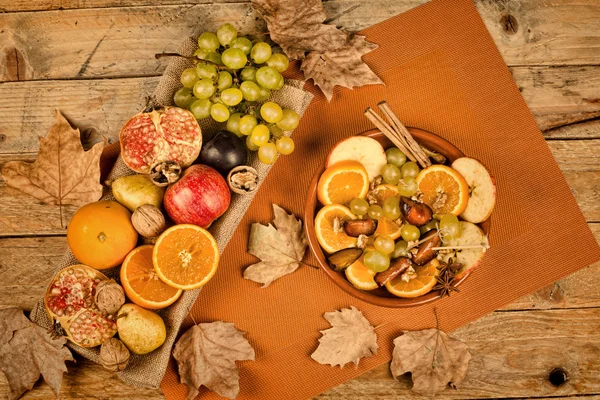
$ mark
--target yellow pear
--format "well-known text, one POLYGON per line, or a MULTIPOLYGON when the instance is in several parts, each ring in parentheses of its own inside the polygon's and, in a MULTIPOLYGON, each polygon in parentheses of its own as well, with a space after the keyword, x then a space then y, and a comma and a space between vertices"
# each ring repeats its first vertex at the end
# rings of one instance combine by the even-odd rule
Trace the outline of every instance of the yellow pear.
POLYGON ((120 339, 127 347, 132 352, 138 354, 146 354, 156 349, 162 345, 166 338, 166 328, 163 320, 158 314, 131 303, 127 303, 122 306, 117 315, 117 327, 120 339))
POLYGON ((118 202, 133 212, 140 206, 147 204, 160 208, 164 197, 165 188, 156 186, 147 175, 136 174, 121 177, 112 182, 111 187, 113 195, 118 202))

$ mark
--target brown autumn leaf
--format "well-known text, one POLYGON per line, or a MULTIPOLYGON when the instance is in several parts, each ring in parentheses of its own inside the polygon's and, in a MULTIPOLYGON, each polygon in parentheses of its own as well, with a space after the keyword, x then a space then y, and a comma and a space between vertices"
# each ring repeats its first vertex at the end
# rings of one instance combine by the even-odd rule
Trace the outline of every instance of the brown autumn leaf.
POLYGON ((80 139, 79 129, 73 129, 61 113, 56 109, 56 122, 50 129, 47 136, 40 139, 40 148, 36 161, 32 163, 17 161, 7 162, 2 169, 1 174, 7 185, 22 191, 47 204, 59 206, 62 226, 62 205, 83 205, 98 200, 102 194, 102 186, 100 182, 100 158, 105 142, 95 144, 88 152, 84 151, 80 139))
POLYGON ((390 366, 391 372, 395 378, 411 371, 413 384, 412 390, 420 395, 433 396, 445 389, 449 384, 455 388, 462 382, 466 374, 471 356, 466 345, 462 342, 449 336, 441 330, 434 328, 420 331, 409 331, 405 332, 394 340, 393 358, 390 366))
POLYGON ((16 308, 0 309, 0 368, 7 378, 10 387, 9 400, 17 399, 27 390, 31 390, 41 375, 58 399, 63 373, 68 371, 64 361, 74 361, 70 351, 64 346, 66 339, 62 337, 54 340, 48 331, 28 320, 21 309, 16 308))
POLYGON ((255 360, 255 353, 248 341, 244 337, 244 333, 235 328, 235 324, 219 321, 209 323, 202 323, 193 326, 184 333, 174 346, 173 355, 177 362, 180 379, 188 388, 188 399, 193 399, 198 395, 200 386, 203 385, 220 396, 235 399, 239 392, 239 372, 235 361, 250 360, 255 360))
POLYGON ((358 309, 353 306, 351 308, 343 309, 339 311, 328 312, 324 314, 324 318, 330 323, 332 327, 321 332, 322 336, 319 340, 319 347, 310 355, 313 359, 321 364, 328 364, 332 366, 338 365, 341 367, 350 362, 354 362, 357 366, 361 358, 366 357, 370 357, 378 352, 377 337, 374 328, 358 309))
POLYGON ((306 79, 313 79, 315 83, 324 93, 329 102, 333 96, 333 91, 335 86, 340 86, 348 88, 358 87, 370 84, 384 84, 382 80, 362 61, 362 56, 375 49, 379 46, 369 42, 363 36, 354 35, 346 45, 340 48, 322 53, 314 52, 309 53, 302 63, 301 69, 304 73, 306 79))
POLYGON ((273 222, 274 226, 270 224, 266 226, 259 223, 252 224, 249 239, 249 253, 259 258, 261 262, 252 265, 245 269, 244 278, 263 284, 263 288, 269 286, 274 280, 291 273, 297 269, 306 251, 307 241, 302 225, 302 221, 295 218, 294 214, 289 214, 283 209, 277 205, 273 204, 274 218, 273 222))

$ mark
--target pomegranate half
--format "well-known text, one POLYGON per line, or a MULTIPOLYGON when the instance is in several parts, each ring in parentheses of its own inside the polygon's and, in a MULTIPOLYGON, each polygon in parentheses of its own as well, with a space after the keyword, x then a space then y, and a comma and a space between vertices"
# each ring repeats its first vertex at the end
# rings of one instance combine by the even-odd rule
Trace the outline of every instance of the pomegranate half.
POLYGON ((105 275, 90 267, 83 265, 74 265, 59 271, 48 287, 44 300, 46 310, 52 321, 58 321, 66 333, 69 340, 82 347, 96 347, 116 334, 117 328, 115 320, 116 316, 102 313, 97 308, 94 298, 96 286, 101 282, 108 279, 105 275))
POLYGON ((121 156, 126 165, 135 172, 148 174, 153 166, 163 161, 174 161, 184 168, 192 164, 199 154, 202 144, 202 136, 201 129, 192 113, 187 110, 175 107, 165 107, 160 109, 140 113, 129 119, 121 128, 120 135, 121 156))

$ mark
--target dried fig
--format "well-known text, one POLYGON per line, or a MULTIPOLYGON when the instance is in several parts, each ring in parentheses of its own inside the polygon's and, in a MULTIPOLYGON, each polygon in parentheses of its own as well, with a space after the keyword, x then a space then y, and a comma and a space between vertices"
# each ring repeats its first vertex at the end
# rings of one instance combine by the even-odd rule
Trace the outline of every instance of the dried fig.
POLYGON ((438 234, 438 229, 433 229, 425 234, 422 238, 423 242, 419 246, 416 253, 413 258, 413 262, 418 265, 424 265, 431 261, 434 257, 435 258, 438 252, 432 248, 441 246, 441 239, 438 234))
POLYGON ((335 271, 341 271, 348 267, 356 261, 363 253, 362 249, 353 248, 349 248, 338 251, 332 254, 328 259, 329 262, 335 271))
POLYGON ((419 227, 424 225, 431 221, 433 215, 433 211, 427 204, 415 202, 409 198, 405 197, 401 197, 401 208, 402 212, 405 217, 406 221, 411 224, 419 227))
POLYGON ((377 228, 377 220, 366 218, 368 219, 359 219, 347 221, 344 224, 344 230, 347 235, 353 237, 359 237, 360 235, 364 235, 369 236, 373 234, 377 228))

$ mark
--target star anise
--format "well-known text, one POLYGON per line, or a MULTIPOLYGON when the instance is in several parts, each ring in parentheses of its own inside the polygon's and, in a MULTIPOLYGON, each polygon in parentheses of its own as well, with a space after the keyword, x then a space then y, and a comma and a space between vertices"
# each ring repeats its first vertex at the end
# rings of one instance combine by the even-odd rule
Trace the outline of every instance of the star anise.
POLYGON ((454 263, 452 257, 446 262, 442 262, 439 268, 440 272, 437 278, 437 283, 432 290, 439 290, 441 298, 448 296, 453 292, 459 292, 459 289, 454 286, 454 281, 456 274, 461 268, 461 263, 454 263))

